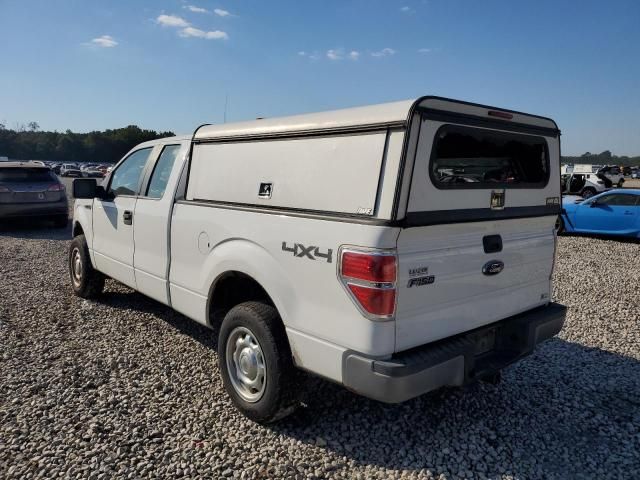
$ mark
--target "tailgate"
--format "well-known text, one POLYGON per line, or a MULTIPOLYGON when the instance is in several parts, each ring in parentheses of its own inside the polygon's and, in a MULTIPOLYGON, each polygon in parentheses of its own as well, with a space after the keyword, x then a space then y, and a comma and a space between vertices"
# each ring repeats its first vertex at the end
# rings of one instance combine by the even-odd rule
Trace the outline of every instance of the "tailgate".
POLYGON ((555 217, 533 218, 427 226, 403 229, 399 237, 397 247, 399 260, 397 309, 396 314, 396 351, 402 351, 478 327, 547 303, 550 295, 550 279, 555 242, 553 229, 555 217), (485 253, 485 242, 494 247, 499 240, 503 244, 500 252, 485 253), (493 273, 499 269, 498 265, 503 265, 501 272, 493 273))

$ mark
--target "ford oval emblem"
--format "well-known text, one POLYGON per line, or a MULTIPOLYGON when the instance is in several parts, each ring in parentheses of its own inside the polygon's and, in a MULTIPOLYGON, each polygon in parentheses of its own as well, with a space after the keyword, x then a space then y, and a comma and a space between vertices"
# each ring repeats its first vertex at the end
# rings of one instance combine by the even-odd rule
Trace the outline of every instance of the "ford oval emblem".
POLYGON ((489 276, 492 275, 496 275, 500 273, 504 268, 504 263, 499 260, 492 260, 484 264, 482 268, 482 273, 489 276))

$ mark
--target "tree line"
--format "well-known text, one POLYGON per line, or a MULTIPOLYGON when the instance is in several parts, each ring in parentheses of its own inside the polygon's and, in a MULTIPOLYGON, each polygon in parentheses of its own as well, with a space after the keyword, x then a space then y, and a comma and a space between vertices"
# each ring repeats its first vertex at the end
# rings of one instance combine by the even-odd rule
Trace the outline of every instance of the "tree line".
MULTIPOLYGON (((108 163, 116 161, 137 144, 147 141, 175 135, 173 132, 160 132, 142 129, 134 125, 123 128, 85 133, 75 133, 69 130, 65 132, 55 132, 41 131, 37 122, 30 122, 26 125, 19 125, 10 130, 0 123, 0 155, 19 160, 37 160, 108 163)), ((580 156, 562 156, 562 163, 575 164, 621 165, 640 166, 640 156, 617 156, 607 150, 597 154, 587 152, 580 156)))
POLYGON ((39 160, 69 162, 113 163, 119 160, 132 148, 139 143, 164 137, 173 136, 173 132, 157 132, 153 130, 142 129, 135 125, 131 125, 124 128, 110 129, 85 133, 75 133, 70 130, 63 132, 40 131, 38 124, 34 121, 26 125, 20 125, 13 129, 9 129, 0 123, 0 156, 5 156, 17 160, 39 160))
POLYGON ((640 166, 640 156, 635 156, 631 157, 627 156, 620 156, 614 155, 608 150, 607 150, 598 154, 587 152, 580 156, 561 156, 562 163, 569 164, 581 164, 604 165, 636 166, 640 166))

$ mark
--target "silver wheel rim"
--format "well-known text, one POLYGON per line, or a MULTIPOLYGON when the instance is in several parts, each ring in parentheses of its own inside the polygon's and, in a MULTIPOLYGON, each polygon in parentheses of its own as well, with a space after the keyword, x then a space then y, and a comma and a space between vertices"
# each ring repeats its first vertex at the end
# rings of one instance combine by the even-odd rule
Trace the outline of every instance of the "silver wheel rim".
POLYGON ((226 347, 226 361, 230 379, 235 391, 247 402, 254 403, 261 399, 264 393, 266 384, 266 366, 262 350, 253 333, 245 327, 236 327, 228 337, 226 347))
POLYGON ((560 217, 558 215, 558 217, 556 221, 556 231, 559 231, 561 229, 561 225, 562 225, 560 217))
POLYGON ((71 266, 72 280, 75 286, 79 286, 82 280, 83 268, 81 256, 78 248, 74 248, 71 255, 71 266))

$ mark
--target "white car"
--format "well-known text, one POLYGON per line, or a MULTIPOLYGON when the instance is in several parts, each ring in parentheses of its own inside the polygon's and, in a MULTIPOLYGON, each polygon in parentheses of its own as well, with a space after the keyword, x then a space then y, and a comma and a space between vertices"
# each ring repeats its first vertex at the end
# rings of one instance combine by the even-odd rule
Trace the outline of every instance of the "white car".
POLYGON ((612 184, 622 188, 624 181, 624 174, 622 170, 617 166, 607 166, 598 170, 598 174, 602 177, 603 176, 607 178, 612 184))
POLYGON ((561 178, 562 190, 563 194, 574 195, 578 195, 586 199, 603 192, 611 188, 612 184, 607 178, 600 174, 594 173, 572 173, 568 174, 562 174, 561 178))
POLYGON ((84 176, 82 170, 79 168, 74 164, 66 164, 66 163, 61 166, 60 171, 60 176, 71 177, 82 177, 84 176))
POLYGON ((69 270, 74 293, 85 298, 99 296, 107 275, 209 327, 219 327, 218 352, 224 387, 239 410, 255 421, 272 422, 291 412, 299 402, 296 367, 338 383, 359 394, 385 402, 400 402, 438 388, 495 378, 500 369, 531 353, 536 345, 561 331, 566 308, 551 301, 556 239, 554 225, 560 211, 559 131, 552 119, 436 97, 425 97, 415 100, 315 114, 200 127, 193 135, 155 140, 138 145, 117 164, 103 187, 91 179, 74 180, 74 238, 69 249, 69 270))

